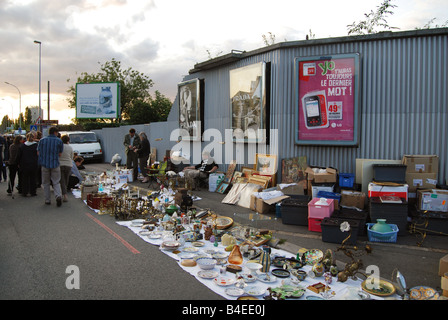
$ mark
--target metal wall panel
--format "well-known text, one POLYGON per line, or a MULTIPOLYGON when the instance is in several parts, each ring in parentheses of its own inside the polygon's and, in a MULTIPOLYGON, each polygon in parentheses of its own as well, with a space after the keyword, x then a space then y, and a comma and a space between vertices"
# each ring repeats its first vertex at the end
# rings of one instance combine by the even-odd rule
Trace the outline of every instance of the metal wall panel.
MULTIPOLYGON (((439 183, 445 183, 448 171, 447 154, 448 118, 448 71, 448 29, 444 28, 434 31, 415 31, 355 37, 348 37, 283 43, 241 54, 241 58, 207 68, 207 62, 201 64, 201 68, 194 69, 184 80, 199 78, 205 80, 205 129, 215 128, 224 135, 225 129, 231 128, 231 108, 229 96, 229 70, 263 61, 271 63, 270 109, 270 129, 278 129, 278 139, 272 140, 266 151, 278 150, 279 160, 279 169, 281 169, 281 159, 305 155, 311 165, 336 167, 340 172, 355 172, 355 158, 400 159, 406 154, 436 154, 440 157, 439 176, 439 183), (360 147, 300 146, 294 144, 295 125, 294 116, 296 111, 295 90, 294 59, 301 56, 313 56, 338 54, 359 52, 361 69, 360 88, 360 147)), ((163 136, 163 142, 157 144, 158 148, 170 149, 177 141, 169 141, 170 132, 177 127, 178 112, 176 99, 167 122, 163 124, 157 123, 150 124, 150 137, 163 136)), ((246 161, 255 152, 260 152, 255 145, 245 145, 244 155, 235 155, 235 146, 222 144, 222 155, 224 160, 226 152, 246 161)), ((208 145, 210 140, 191 144, 194 153, 208 145)), ((219 169, 225 171, 228 165, 222 164, 219 169)))

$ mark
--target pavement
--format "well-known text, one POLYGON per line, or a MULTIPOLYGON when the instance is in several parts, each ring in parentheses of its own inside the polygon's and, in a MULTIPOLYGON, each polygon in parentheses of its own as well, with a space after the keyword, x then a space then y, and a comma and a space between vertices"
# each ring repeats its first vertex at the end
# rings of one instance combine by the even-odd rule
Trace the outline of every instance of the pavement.
MULTIPOLYGON (((403 235, 398 235, 396 243, 389 243, 369 242, 367 237, 358 236, 356 246, 363 249, 367 243, 372 249, 372 253, 363 255, 358 258, 362 260, 364 269, 368 266, 373 265, 378 266, 382 278, 392 280, 392 276, 395 270, 399 270, 405 277, 408 287, 423 285, 440 289, 441 281, 438 275, 439 261, 442 257, 448 254, 448 240, 446 236, 427 233, 423 241, 421 234, 412 234, 407 232, 403 235)), ((275 212, 261 215, 249 209, 236 205, 230 205, 221 202, 225 195, 202 188, 191 192, 202 199, 193 203, 197 208, 209 209, 219 215, 231 217, 237 223, 271 231, 278 242, 277 247, 289 252, 295 256, 299 250, 307 249, 334 250, 339 265, 343 265, 351 260, 341 252, 336 252, 340 244, 335 243, 323 242, 321 233, 309 231, 307 226, 302 226, 283 224, 281 218, 276 218, 275 212)), ((86 170, 101 172, 114 169, 110 164, 86 164, 86 170)), ((149 183, 142 183, 138 180, 130 185, 150 191, 149 183)), ((363 250, 355 251, 360 254, 363 250)))

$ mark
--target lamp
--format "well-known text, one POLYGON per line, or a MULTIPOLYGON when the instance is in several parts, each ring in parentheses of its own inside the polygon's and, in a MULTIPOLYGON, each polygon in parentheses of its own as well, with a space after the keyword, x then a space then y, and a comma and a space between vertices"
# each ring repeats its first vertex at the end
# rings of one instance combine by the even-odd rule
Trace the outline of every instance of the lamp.
POLYGON ((21 93, 18 87, 13 84, 9 83, 10 82, 5 82, 5 83, 14 87, 18 90, 19 94, 19 128, 22 128, 22 123, 20 115, 21 113, 21 93))
POLYGON ((42 45, 40 41, 34 40, 34 44, 35 43, 39 45, 39 124, 42 119, 41 116, 42 116, 41 105, 41 45, 42 45))

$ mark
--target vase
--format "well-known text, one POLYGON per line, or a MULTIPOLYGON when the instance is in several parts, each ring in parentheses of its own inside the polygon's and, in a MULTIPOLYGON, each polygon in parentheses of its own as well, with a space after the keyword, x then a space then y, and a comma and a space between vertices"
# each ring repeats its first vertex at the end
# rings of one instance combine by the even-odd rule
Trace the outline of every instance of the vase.
POLYGON ((243 258, 238 245, 234 245, 234 246, 228 258, 228 262, 231 264, 239 265, 243 263, 243 258))
POLYGON ((261 272, 265 273, 269 272, 271 263, 270 252, 269 247, 264 246, 263 249, 260 259, 260 264, 262 265, 261 272))
POLYGON ((386 223, 386 219, 377 219, 377 223, 372 226, 371 229, 373 231, 381 233, 388 233, 393 231, 391 227, 391 226, 386 223))

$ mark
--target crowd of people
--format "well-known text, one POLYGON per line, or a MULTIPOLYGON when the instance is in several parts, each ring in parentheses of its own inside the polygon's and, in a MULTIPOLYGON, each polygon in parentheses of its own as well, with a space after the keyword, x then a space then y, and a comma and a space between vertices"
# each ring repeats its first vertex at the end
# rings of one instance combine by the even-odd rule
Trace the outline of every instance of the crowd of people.
POLYGON ((37 195, 37 189, 42 187, 44 192, 44 198, 45 204, 51 205, 52 196, 51 188, 53 188, 54 198, 58 207, 64 202, 68 201, 67 193, 78 184, 84 180, 79 171, 82 166, 84 159, 74 153, 73 149, 70 145, 70 138, 66 135, 61 137, 57 127, 51 127, 48 132, 48 136, 43 137, 40 131, 35 132, 33 131, 27 133, 25 139, 21 134, 14 137, 4 137, 0 134, 0 161, 2 168, 0 175, 0 182, 2 179, 8 183, 7 194, 11 196, 16 188, 19 194, 24 197, 37 195))

